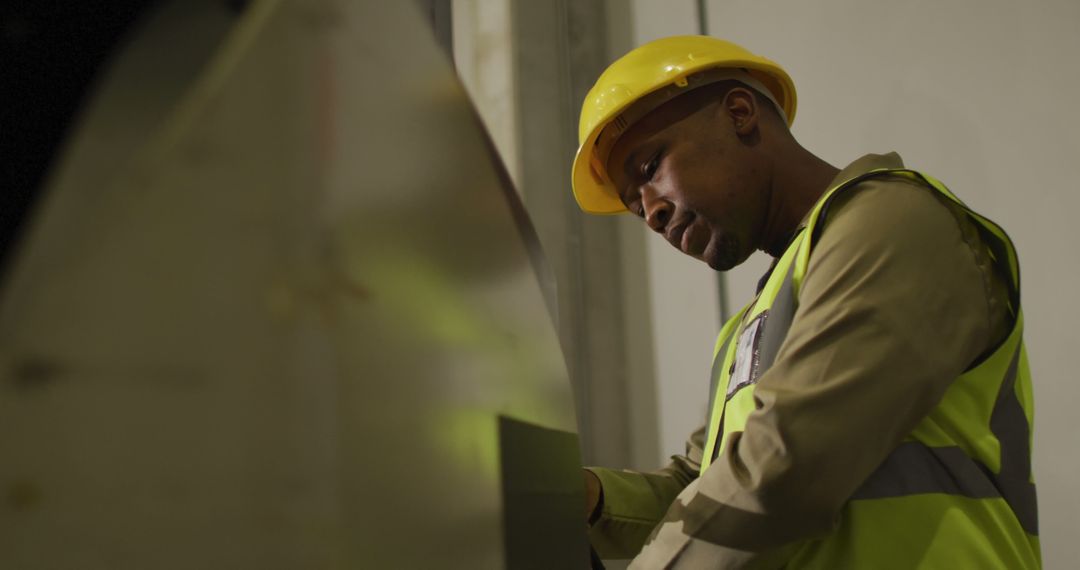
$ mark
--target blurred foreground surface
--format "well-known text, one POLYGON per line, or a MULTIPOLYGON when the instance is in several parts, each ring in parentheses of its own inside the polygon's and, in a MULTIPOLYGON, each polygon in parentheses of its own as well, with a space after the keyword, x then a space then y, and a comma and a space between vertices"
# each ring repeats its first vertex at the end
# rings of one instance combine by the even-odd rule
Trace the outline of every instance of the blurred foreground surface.
POLYGON ((234 24, 220 18, 214 2, 167 2, 152 12, 107 69, 53 171, 0 291, 0 568, 573 568, 587 565, 575 420, 569 383, 552 322, 553 294, 535 236, 452 70, 410 2, 266 0, 251 3, 234 24))

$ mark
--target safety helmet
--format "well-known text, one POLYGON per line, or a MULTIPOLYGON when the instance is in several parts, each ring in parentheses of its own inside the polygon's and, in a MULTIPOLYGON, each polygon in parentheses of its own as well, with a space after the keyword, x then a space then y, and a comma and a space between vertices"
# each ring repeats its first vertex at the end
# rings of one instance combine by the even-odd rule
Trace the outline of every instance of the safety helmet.
POLYGON ((607 153, 616 140, 638 120, 667 101, 694 88, 725 79, 739 79, 773 100, 791 126, 796 112, 796 93, 792 80, 780 66, 733 43, 708 36, 675 36, 649 42, 631 51, 610 65, 598 79, 583 102, 579 126, 579 147, 572 168, 572 188, 580 209, 590 213, 612 214, 626 211, 606 171, 607 153))

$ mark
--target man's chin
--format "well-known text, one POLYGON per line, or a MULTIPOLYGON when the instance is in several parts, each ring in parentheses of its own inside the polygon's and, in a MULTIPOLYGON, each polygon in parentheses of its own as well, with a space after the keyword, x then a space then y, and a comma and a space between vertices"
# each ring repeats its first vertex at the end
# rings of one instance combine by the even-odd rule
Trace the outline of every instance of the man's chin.
POLYGON ((720 271, 728 271, 744 262, 750 255, 740 255, 738 245, 732 240, 721 240, 715 247, 706 248, 704 260, 713 270, 720 271))
POLYGON ((746 260, 744 259, 736 261, 728 260, 709 260, 707 263, 711 269, 721 272, 726 272, 742 264, 746 260))
POLYGON ((726 263, 714 260, 706 261, 710 268, 716 271, 727 271, 731 269, 736 266, 734 264, 726 263))

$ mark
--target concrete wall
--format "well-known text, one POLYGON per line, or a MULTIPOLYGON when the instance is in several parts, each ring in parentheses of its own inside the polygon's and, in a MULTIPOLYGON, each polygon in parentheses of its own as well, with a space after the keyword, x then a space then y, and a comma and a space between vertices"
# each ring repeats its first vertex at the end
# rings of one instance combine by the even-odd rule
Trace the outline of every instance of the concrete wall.
MULTIPOLYGON (((1072 165, 1080 156, 1080 117, 1075 108, 1080 96, 1080 73, 1074 57, 1080 52, 1080 3, 1044 0, 1021 3, 1000 0, 926 1, 903 2, 834 0, 816 2, 731 0, 708 2, 708 29, 712 35, 730 39, 784 64, 799 89, 799 111, 793 130, 805 146, 839 167, 865 153, 897 150, 910 166, 927 171, 945 182, 969 205, 1003 225, 1017 244, 1022 265, 1027 339, 1035 385, 1036 410, 1035 463, 1046 568, 1075 567, 1071 546, 1080 525, 1080 493, 1075 482, 1080 466, 1074 409, 1080 393, 1070 354, 1076 350, 1080 303, 1071 291, 1080 276, 1073 230, 1080 203, 1072 165)), ((752 286, 749 276, 732 276, 730 289, 744 291, 752 286)))

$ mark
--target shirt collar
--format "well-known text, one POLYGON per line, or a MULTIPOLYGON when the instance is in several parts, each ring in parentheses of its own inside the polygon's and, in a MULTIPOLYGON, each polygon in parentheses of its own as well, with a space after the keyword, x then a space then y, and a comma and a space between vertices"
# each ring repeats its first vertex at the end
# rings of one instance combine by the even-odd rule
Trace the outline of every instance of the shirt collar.
POLYGON ((846 181, 864 174, 870 171, 885 168, 889 169, 904 168, 903 162, 900 156, 895 152, 891 152, 884 154, 868 154, 861 157, 851 163, 839 172, 835 178, 829 184, 828 189, 831 189, 846 181))
MULTIPOLYGON (((867 154, 857 159, 841 170, 827 186, 826 192, 847 181, 874 170, 886 168, 886 169, 905 168, 902 158, 895 151, 883 154, 867 154)), ((815 208, 811 207, 797 227, 791 238, 792 239, 808 225, 809 219, 815 208)))
MULTIPOLYGON (((889 169, 904 168, 903 161, 897 152, 890 152, 885 154, 867 154, 855 160, 839 172, 829 184, 826 189, 826 193, 842 183, 871 171, 885 168, 889 169)), ((800 223, 787 239, 788 245, 784 247, 790 247, 791 242, 805 229, 808 224, 810 216, 816 208, 811 207, 800 223)), ((762 290, 780 258, 774 258, 772 263, 758 283, 758 294, 762 290)))

